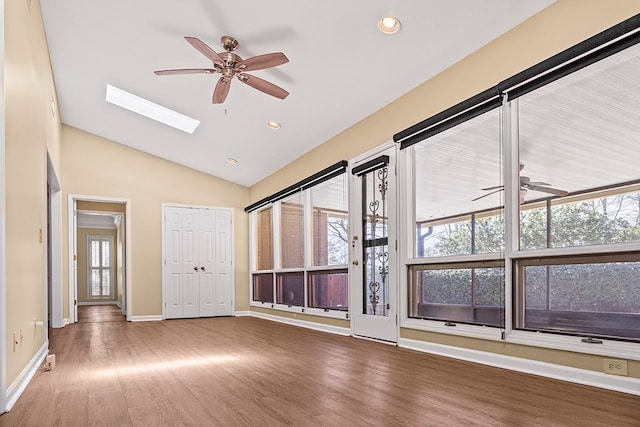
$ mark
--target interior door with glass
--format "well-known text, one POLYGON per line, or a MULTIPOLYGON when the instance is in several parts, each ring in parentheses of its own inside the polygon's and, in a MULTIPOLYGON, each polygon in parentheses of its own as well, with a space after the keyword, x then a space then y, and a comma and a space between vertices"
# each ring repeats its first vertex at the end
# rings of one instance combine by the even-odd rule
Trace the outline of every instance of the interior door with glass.
POLYGON ((393 342, 397 342, 397 285, 395 269, 396 245, 395 212, 396 208, 395 185, 395 147, 360 161, 352 168, 351 201, 352 222, 350 281, 352 299, 351 304, 352 327, 354 335, 393 342))

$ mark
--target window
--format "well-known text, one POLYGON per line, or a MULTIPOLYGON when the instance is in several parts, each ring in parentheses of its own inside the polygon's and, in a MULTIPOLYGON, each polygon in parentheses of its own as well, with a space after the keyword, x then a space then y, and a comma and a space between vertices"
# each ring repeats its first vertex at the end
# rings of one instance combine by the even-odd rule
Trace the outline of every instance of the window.
POLYGON ((273 257, 273 242, 272 219, 272 210, 271 206, 257 212, 257 240, 257 270, 267 270, 272 269, 274 264, 273 257))
POLYGON ((298 195, 285 201, 281 202, 280 223, 281 221, 280 230, 281 258, 282 268, 304 267, 305 244, 304 237, 305 237, 304 228, 304 200, 302 195, 298 195))
POLYGON ((489 267, 482 263, 459 266, 454 266, 450 264, 438 266, 434 265, 428 266, 415 265, 410 267, 410 273, 412 277, 413 291, 410 297, 411 317, 482 325, 500 327, 504 320, 504 298, 503 294, 504 280, 504 268, 497 262, 492 262, 489 267))
POLYGON ((347 263, 348 255, 348 213, 346 195, 346 176, 341 175, 316 186, 311 189, 313 236, 313 266, 320 266, 341 265, 347 263))
POLYGON ((624 340, 640 340, 640 280, 640 173, 636 164, 638 140, 640 136, 640 85, 635 77, 640 71, 640 48, 635 46, 538 89, 516 100, 520 133, 519 157, 521 182, 538 181, 536 185, 523 186, 525 193, 519 216, 519 248, 513 255, 516 288, 515 325, 516 329, 624 340))
POLYGON ((348 218, 346 181, 346 162, 341 162, 333 167, 311 177, 311 184, 299 183, 274 195, 270 206, 264 206, 264 201, 258 202, 259 207, 251 213, 253 226, 252 233, 254 267, 252 269, 252 304, 270 303, 273 309, 303 311, 307 313, 326 316, 344 317, 344 311, 348 311, 348 277, 347 273, 348 251, 348 218))
POLYGON ((333 310, 348 311, 348 269, 339 269, 341 270, 323 271, 314 271, 308 273, 309 289, 309 298, 308 307, 317 308, 327 310, 333 310))
POLYGON ((589 256, 566 259, 547 258, 518 260, 519 282, 523 284, 519 302, 522 307, 518 312, 522 314, 517 325, 526 330, 588 335, 599 337, 640 339, 640 254, 621 254, 613 256, 589 256))
POLYGON ((89 254, 88 255, 89 265, 88 272, 89 276, 88 283, 88 295, 89 299, 107 299, 112 300, 114 297, 113 282, 113 268, 112 264, 113 254, 113 237, 109 236, 88 235, 87 237, 89 254))
POLYGON ((640 132, 640 44, 638 20, 634 17, 503 81, 490 88, 394 135, 404 153, 409 211, 404 217, 406 236, 414 238, 405 251, 409 319, 403 319, 403 326, 439 332, 509 341, 601 355, 624 354, 636 360, 640 341, 640 173, 637 163, 640 132), (448 326, 463 322, 465 327, 450 329, 432 321, 443 322, 448 326), (477 325, 504 328, 499 335, 477 325), (584 346, 608 340, 607 346, 584 346))
POLYGON ((502 158, 500 142, 500 120, 498 110, 493 110, 432 137, 427 144, 418 144, 412 147, 415 240, 414 253, 409 266, 409 317, 421 319, 499 327, 504 324, 504 275, 503 260, 505 244, 502 181, 502 158), (439 261, 445 256, 447 261, 439 261))
POLYGON ((540 207, 530 208, 526 205, 521 207, 520 226, 520 245, 523 250, 546 248, 578 247, 582 246, 640 242, 640 185, 623 186, 613 186, 602 191, 584 191, 577 195, 535 204, 540 207))
POLYGON ((252 293, 254 301, 265 302, 273 302, 274 291, 273 290, 273 274, 269 273, 265 274, 254 274, 252 278, 253 278, 253 291, 252 293))
POLYGON ((294 273, 281 273, 276 275, 276 284, 277 294, 276 302, 279 304, 284 304, 290 306, 297 306, 304 307, 304 272, 296 272, 294 273))

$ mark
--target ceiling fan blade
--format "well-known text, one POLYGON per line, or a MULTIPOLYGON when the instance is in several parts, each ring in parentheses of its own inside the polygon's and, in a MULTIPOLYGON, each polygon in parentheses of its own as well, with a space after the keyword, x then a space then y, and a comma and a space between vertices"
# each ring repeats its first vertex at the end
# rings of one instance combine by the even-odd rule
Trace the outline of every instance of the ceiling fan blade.
POLYGON ((501 188, 483 195, 478 197, 474 199, 472 199, 472 201, 476 201, 483 198, 499 192, 504 190, 501 188))
POLYGON ((272 53, 255 56, 242 61, 238 64, 240 71, 250 71, 264 69, 273 67, 281 65, 287 63, 289 61, 285 54, 281 52, 272 53))
POLYGON ((290 93, 274 84, 262 79, 248 74, 242 73, 238 75, 238 79, 242 82, 254 88, 272 96, 282 99, 286 98, 290 93))
POLYGON ((483 191, 486 191, 498 189, 503 189, 504 187, 504 185, 500 185, 498 186, 494 186, 480 189, 483 191))
POLYGON ((217 71, 215 69, 207 68, 196 68, 192 69, 180 69, 158 70, 153 72, 157 75, 169 75, 181 74, 204 73, 213 73, 217 71))
POLYGON ((214 104, 220 104, 224 102, 229 92, 230 87, 231 83, 231 79, 222 77, 218 80, 213 93, 212 102, 214 104))
POLYGON ((185 40, 188 42, 196 49, 208 58, 213 62, 224 63, 223 59, 216 52, 203 42, 197 38, 193 37, 185 36, 185 40))
POLYGON ((526 187, 530 190, 544 192, 552 194, 559 196, 564 196, 569 195, 567 191, 554 188, 550 187, 546 187, 537 185, 530 185, 526 187))
POLYGON ((528 185, 539 186, 549 186, 552 184, 544 182, 539 182, 533 181, 535 182, 529 182, 528 185))

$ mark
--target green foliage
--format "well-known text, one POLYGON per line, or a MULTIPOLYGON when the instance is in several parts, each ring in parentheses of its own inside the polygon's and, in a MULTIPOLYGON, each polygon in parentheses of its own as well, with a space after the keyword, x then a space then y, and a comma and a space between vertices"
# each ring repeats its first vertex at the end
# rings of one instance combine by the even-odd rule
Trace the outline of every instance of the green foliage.
MULTIPOLYGON (((584 264, 565 264, 549 266, 526 266, 525 292, 526 308, 547 310, 622 313, 640 313, 640 262, 601 262, 584 264)), ((548 213, 546 208, 522 210, 520 216, 520 248, 526 250, 554 247, 568 247, 635 242, 640 241, 640 192, 555 205, 548 213), (551 241, 547 242, 547 214, 551 215, 551 241)), ((422 301, 427 303, 484 306, 503 306, 504 285, 503 268, 461 268, 441 270, 424 270, 420 282, 422 301)), ((433 227, 429 248, 425 251, 427 256, 439 256, 471 254, 472 225, 471 219, 433 227)), ((504 216, 498 215, 475 219, 475 253, 501 253, 504 249, 504 216)))

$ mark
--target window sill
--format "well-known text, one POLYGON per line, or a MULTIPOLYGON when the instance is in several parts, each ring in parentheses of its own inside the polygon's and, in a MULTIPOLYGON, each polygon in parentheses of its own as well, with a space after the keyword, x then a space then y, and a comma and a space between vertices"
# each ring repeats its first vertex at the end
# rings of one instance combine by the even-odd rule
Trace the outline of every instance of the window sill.
POLYGON ((553 349, 593 355, 604 356, 634 360, 640 360, 640 344, 635 343, 601 339, 601 344, 584 343, 581 336, 566 336, 540 332, 518 331, 513 331, 507 335, 506 342, 511 343, 553 349))
POLYGON ((291 306, 273 303, 264 303, 253 301, 250 304, 251 307, 259 307, 278 311, 294 313, 299 313, 322 317, 348 320, 348 312, 346 311, 333 310, 325 311, 323 309, 295 306, 291 306))
POLYGON ((498 328, 455 323, 456 326, 446 326, 444 321, 425 320, 408 318, 402 322, 401 327, 411 329, 450 335, 454 335, 489 340, 502 341, 501 336, 502 329, 498 328))

